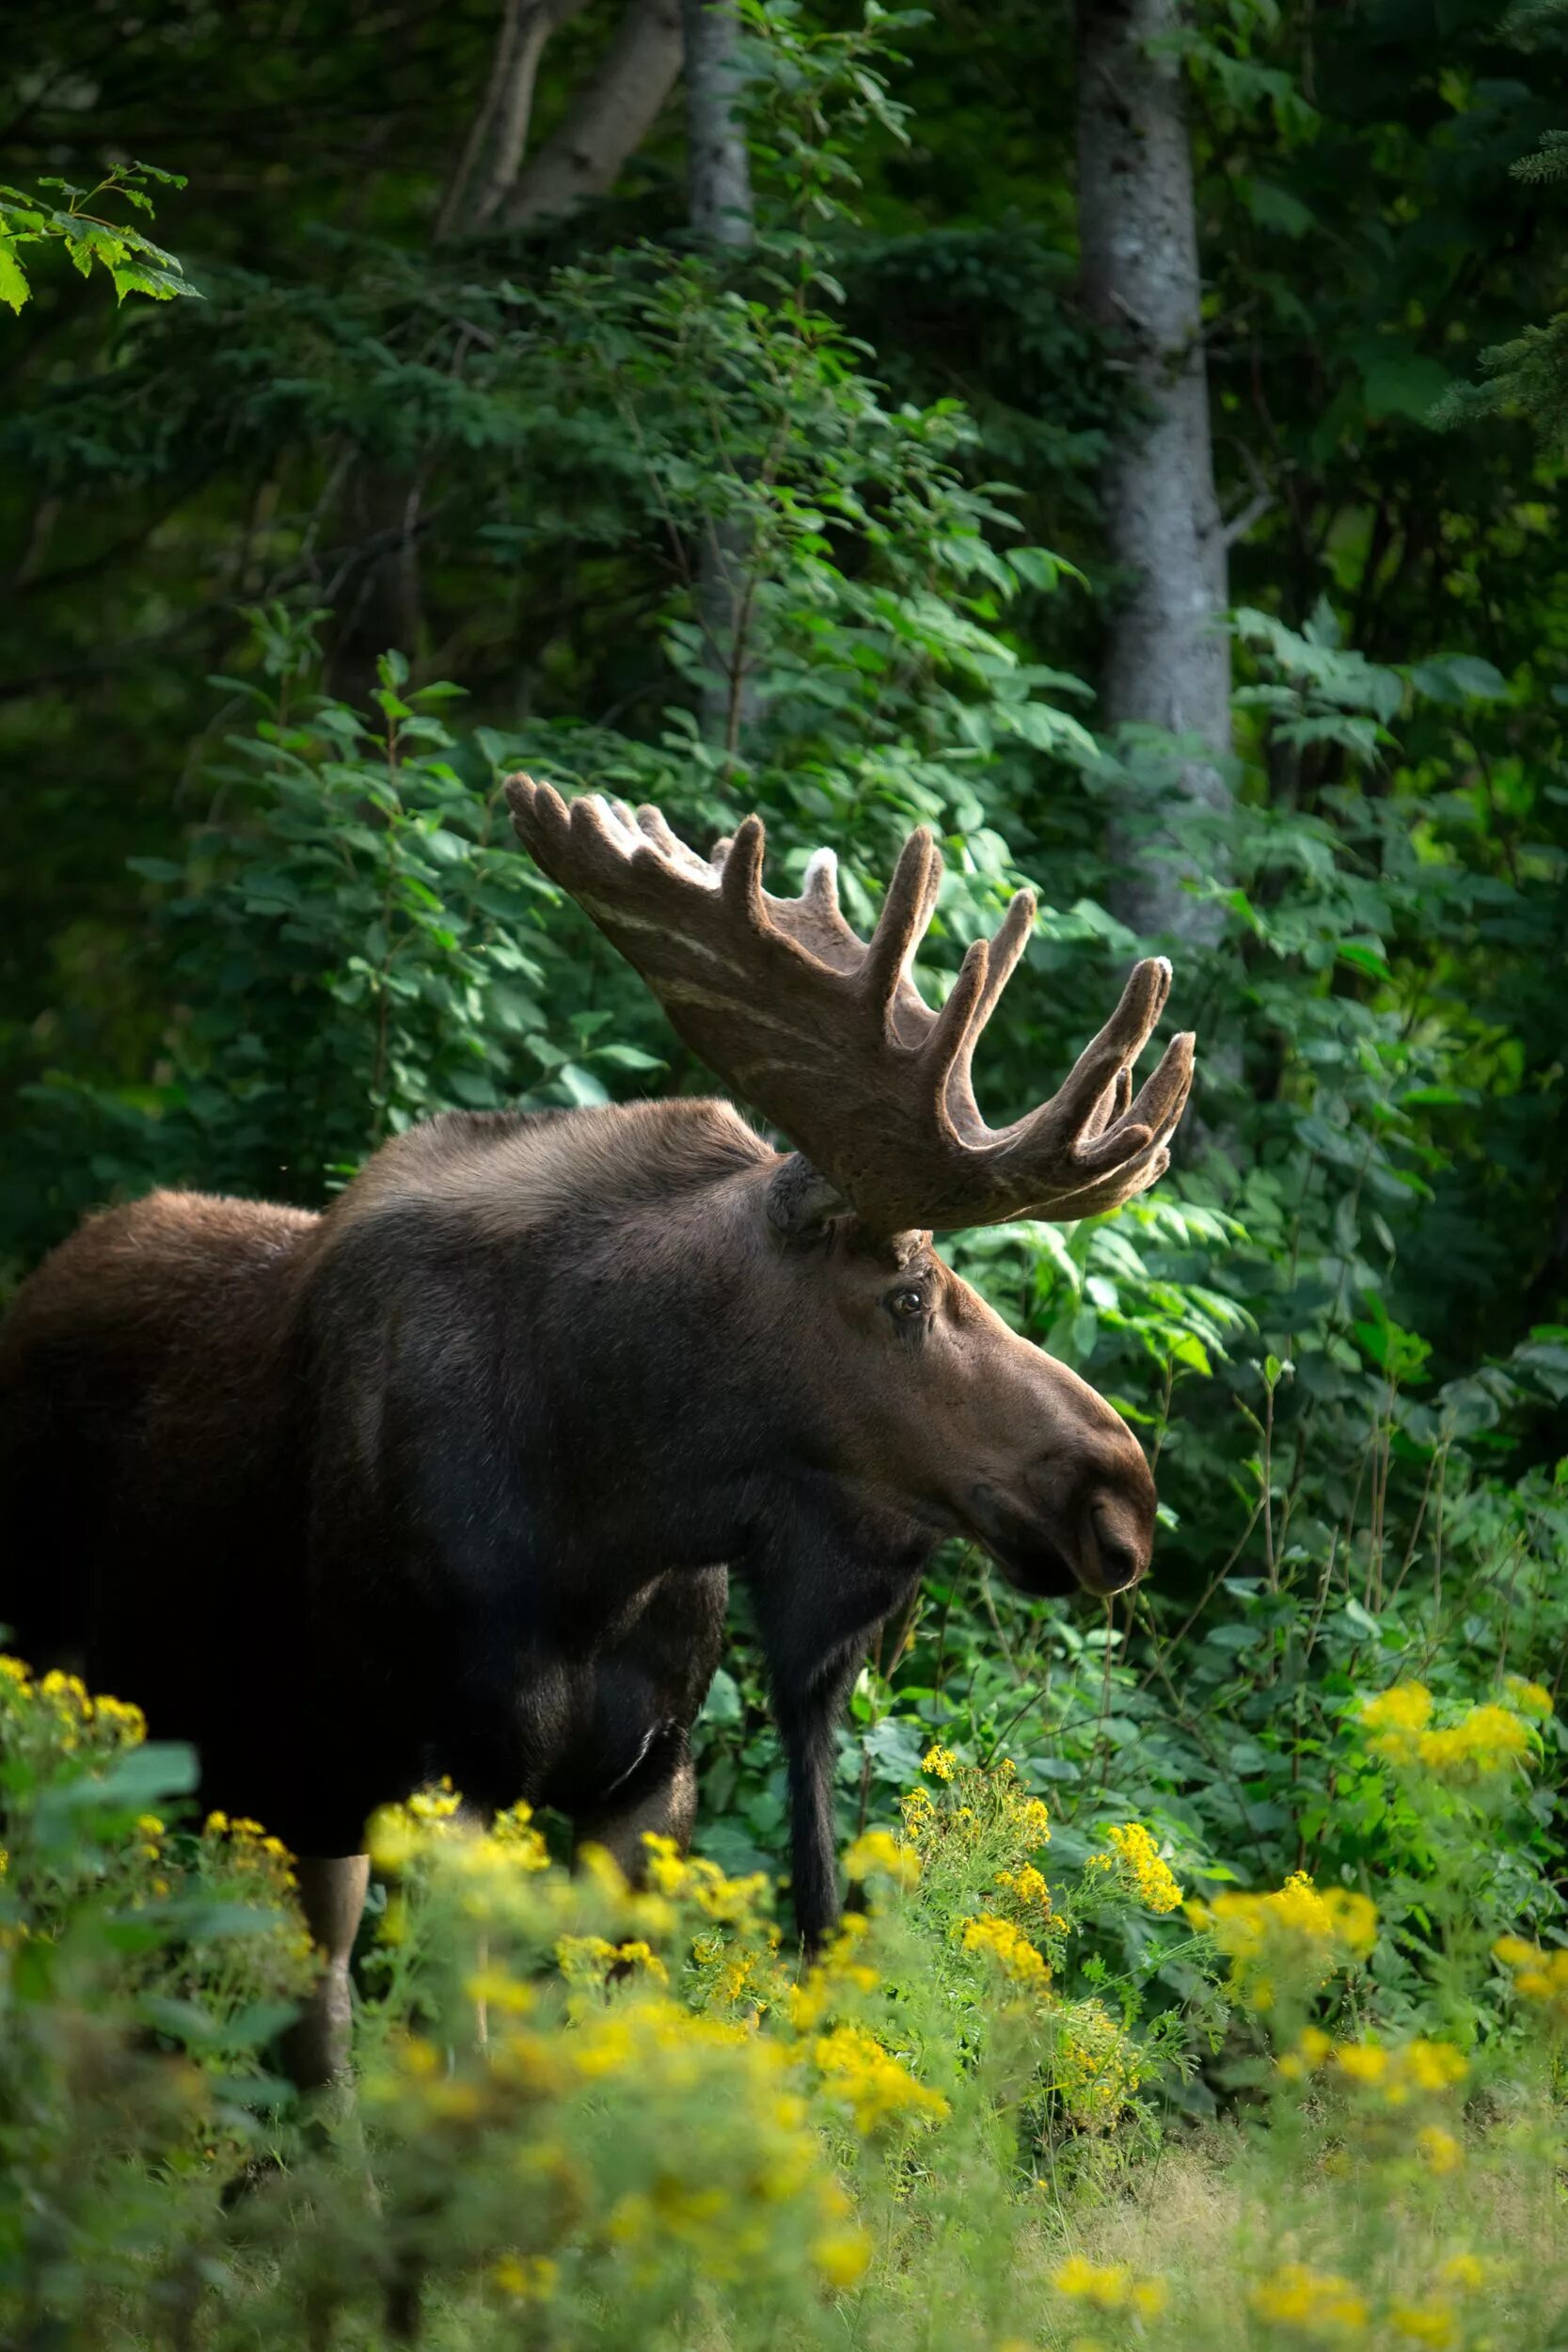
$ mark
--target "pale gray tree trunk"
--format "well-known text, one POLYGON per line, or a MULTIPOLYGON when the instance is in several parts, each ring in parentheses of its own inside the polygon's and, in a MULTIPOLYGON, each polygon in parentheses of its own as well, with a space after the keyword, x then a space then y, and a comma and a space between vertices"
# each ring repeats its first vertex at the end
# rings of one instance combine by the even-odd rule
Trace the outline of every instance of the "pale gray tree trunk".
MULTIPOLYGON (((733 0, 682 0, 687 109, 689 219, 695 237, 713 250, 747 251, 753 241, 753 209, 749 159, 739 104, 741 73, 738 29, 733 0)), ((732 761, 739 752, 752 707, 749 650, 752 575, 750 534, 737 517, 716 517, 700 550, 697 598, 703 643, 700 720, 705 739, 721 745, 732 761)))
POLYGON ((679 72, 682 54, 681 0, 630 0, 603 58, 574 101, 563 121, 521 170, 499 208, 498 216, 508 228, 524 228, 569 219, 588 199, 609 191, 657 119, 679 72))
POLYGON ((526 148, 539 68, 548 40, 562 25, 582 12, 589 0, 505 0, 488 80, 441 209, 436 231, 437 241, 488 225, 518 179, 526 148))
POLYGON ((1126 802, 1113 824, 1114 861, 1124 876, 1116 910, 1136 930, 1200 941, 1217 937, 1221 916, 1182 889, 1180 880, 1223 866, 1223 848, 1197 842, 1190 818, 1225 817, 1232 801, 1223 764, 1231 749, 1229 642, 1221 623, 1227 602, 1227 536, 1216 498, 1200 306, 1200 281, 1190 142, 1181 65, 1165 46, 1183 22, 1183 0, 1078 0, 1078 203, 1084 291, 1093 317, 1109 332, 1129 371, 1132 396, 1113 450, 1105 483, 1108 551, 1132 585, 1115 617, 1101 685, 1103 723, 1111 731, 1137 723, 1196 740, 1193 754, 1176 763, 1175 787, 1158 841, 1180 851, 1176 864, 1152 856, 1126 802))

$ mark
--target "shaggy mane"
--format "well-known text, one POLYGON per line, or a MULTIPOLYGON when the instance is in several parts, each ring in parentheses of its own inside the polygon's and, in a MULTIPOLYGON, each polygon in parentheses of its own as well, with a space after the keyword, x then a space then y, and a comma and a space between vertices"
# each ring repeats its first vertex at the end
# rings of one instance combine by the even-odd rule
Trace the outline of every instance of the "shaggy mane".
POLYGON ((773 1157, 771 1151, 728 1103, 712 1099, 678 1100, 556 1112, 447 1112, 419 1125, 383 1146, 326 1214, 325 1225, 334 1232, 396 1206, 418 1202, 467 1215, 491 1233, 503 1234, 547 1223, 560 1214, 630 1210, 668 1200, 773 1157))

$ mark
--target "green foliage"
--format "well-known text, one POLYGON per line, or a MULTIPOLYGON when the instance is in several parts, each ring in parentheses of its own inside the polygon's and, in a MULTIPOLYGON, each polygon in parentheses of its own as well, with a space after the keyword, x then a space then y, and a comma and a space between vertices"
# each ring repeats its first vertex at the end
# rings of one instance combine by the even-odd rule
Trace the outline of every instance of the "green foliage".
POLYGON ((89 278, 96 262, 109 274, 119 303, 131 292, 161 301, 199 294, 184 275, 182 263, 132 225, 108 219, 86 208, 113 195, 150 215, 154 212, 147 183, 183 188, 185 178, 142 164, 116 165, 94 187, 86 190, 55 177, 41 177, 36 193, 0 184, 0 298, 18 315, 33 292, 20 255, 29 246, 59 245, 79 275, 89 278), (66 200, 62 208, 40 192, 56 193, 66 200))
POLYGON ((1515 1680, 1463 1712, 1414 1681, 1345 1694, 1334 1744, 1349 1817, 1384 1823, 1357 1869, 1238 1892, 1235 1871, 1124 1814, 1107 1788, 1070 1831, 1000 1747, 984 1770, 932 1742, 902 1771, 894 1828, 863 1834, 845 1855, 865 1901, 815 1966, 786 1951, 766 1877, 738 1878, 653 1837, 641 1889, 593 1851, 568 1875, 521 1806, 477 1832, 445 1787, 377 1813, 369 1835, 382 1890, 359 1960, 354 2080, 301 2104, 275 2070, 278 2039, 314 1979, 286 1856, 258 1823, 188 1818, 189 1753, 146 1746, 135 1708, 0 1657, 0 2329, 19 2343, 239 2352, 239 2346, 607 2344, 759 2346, 905 2343, 936 2295, 946 2336, 973 2351, 1061 2338, 1087 2304, 1102 2342, 1230 2347, 1242 2304, 1262 2348, 1285 2342, 1316 2294, 1352 2310, 1426 2314, 1392 2337, 1480 2351, 1481 2316, 1506 2309, 1511 2343, 1548 2352, 1560 2265, 1550 2229, 1518 2236, 1518 2209, 1551 2203, 1563 2147, 1549 2086, 1568 2006, 1562 1954, 1510 1929, 1555 1908, 1543 1882, 1489 1878, 1490 1854, 1533 1803, 1549 1697, 1515 1680), (1201 2140, 1181 2118, 1218 2099, 1238 2125, 1201 2140))

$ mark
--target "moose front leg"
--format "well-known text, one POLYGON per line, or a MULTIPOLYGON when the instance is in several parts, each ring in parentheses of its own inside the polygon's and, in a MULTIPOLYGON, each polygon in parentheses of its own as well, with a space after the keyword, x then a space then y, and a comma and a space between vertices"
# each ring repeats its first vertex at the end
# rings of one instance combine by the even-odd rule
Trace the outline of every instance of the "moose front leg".
POLYGON ((808 1960, 819 1954, 840 1915, 833 1788, 838 1726, 873 1629, 908 1603, 924 1561, 868 1562, 831 1525, 813 1534, 811 1518, 803 1513, 790 1526, 791 1543, 770 1561, 759 1560, 752 1581, 753 1599, 768 1671, 774 1717, 786 1747, 790 1793, 793 1899, 798 1929, 808 1960))
POLYGON ((286 2053, 289 2074, 300 2090, 315 2090, 346 2074, 351 2052, 352 2009, 349 1965, 368 1890, 370 1862, 367 1853, 345 1856, 300 1858, 296 1866, 298 1891, 308 1928, 324 1963, 322 1974, 287 2039, 286 2053))
POLYGON ((837 1727, 861 1661, 862 1650, 858 1645, 824 1664, 811 1680, 794 1689, 774 1676, 774 1714, 786 1748, 790 1796, 792 1898, 798 1930, 807 1961, 818 1958, 842 1911, 837 1868, 833 1788, 837 1727))

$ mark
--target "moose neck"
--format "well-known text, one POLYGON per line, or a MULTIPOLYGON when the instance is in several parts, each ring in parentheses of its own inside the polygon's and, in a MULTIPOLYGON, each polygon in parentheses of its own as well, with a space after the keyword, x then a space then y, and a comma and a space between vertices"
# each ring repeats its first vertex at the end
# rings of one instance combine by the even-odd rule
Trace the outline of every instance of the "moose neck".
MULTIPOLYGON (((546 1282, 537 1357, 549 1375, 548 1442, 574 1459, 569 1540, 654 1574, 723 1561, 759 1582, 788 1581, 796 1560, 832 1556, 863 1564, 877 1584, 907 1585, 941 1535, 846 1471, 835 1438, 843 1412, 842 1372, 833 1345, 832 1277, 826 1251, 782 1248, 766 1210, 778 1158, 757 1144, 754 1157, 649 1206, 606 1208, 570 1236, 571 1264, 546 1282), (592 1344, 580 1346, 583 1296, 595 1301, 592 1344), (578 1318, 576 1350, 559 1345, 564 1317, 578 1318)), ((564 1252, 565 1235, 547 1253, 564 1252)))

